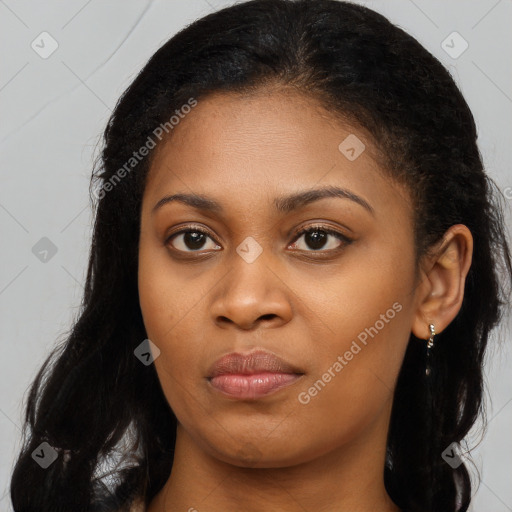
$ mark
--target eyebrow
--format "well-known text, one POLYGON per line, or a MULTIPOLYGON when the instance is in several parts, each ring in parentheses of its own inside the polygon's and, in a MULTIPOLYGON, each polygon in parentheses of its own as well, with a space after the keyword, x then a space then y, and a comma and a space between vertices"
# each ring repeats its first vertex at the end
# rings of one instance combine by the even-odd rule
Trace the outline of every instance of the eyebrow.
MULTIPOLYGON (((313 202, 326 198, 338 198, 347 199, 361 206, 373 215, 375 210, 365 199, 346 189, 334 186, 305 190, 285 196, 275 198, 273 203, 276 210, 281 213, 286 214, 296 210, 313 202)), ((224 210, 221 204, 212 198, 203 195, 192 193, 178 193, 172 195, 166 196, 159 200, 152 209, 152 214, 162 207, 166 204, 176 201, 200 210, 208 211, 221 214, 224 210)))

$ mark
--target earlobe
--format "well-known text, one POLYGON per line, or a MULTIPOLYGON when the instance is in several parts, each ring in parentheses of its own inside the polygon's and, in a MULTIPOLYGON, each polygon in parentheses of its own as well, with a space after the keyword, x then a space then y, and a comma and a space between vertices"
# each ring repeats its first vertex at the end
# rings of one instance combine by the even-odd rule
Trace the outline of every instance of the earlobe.
POLYGON ((424 267, 422 281, 417 289, 418 297, 417 310, 412 327, 412 331, 415 336, 422 339, 428 339, 430 335, 429 325, 434 323, 436 332, 439 333, 451 323, 460 310, 463 301, 466 278, 472 261, 473 245, 473 238, 469 229, 465 225, 457 224, 448 229, 435 252, 427 257, 424 267))

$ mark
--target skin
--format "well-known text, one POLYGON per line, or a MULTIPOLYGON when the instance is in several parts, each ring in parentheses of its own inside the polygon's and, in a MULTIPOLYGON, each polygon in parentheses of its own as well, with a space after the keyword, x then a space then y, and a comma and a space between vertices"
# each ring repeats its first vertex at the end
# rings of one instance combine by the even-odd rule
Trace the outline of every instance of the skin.
POLYGON ((148 336, 161 352, 154 362, 163 391, 178 420, 175 460, 169 479, 149 507, 148 511, 313 511, 399 511, 384 489, 383 474, 386 442, 394 387, 411 332, 427 340, 431 322, 439 333, 454 319, 462 304, 464 282, 471 262, 472 236, 464 225, 453 226, 428 258, 424 258, 417 273, 413 240, 413 208, 406 190, 382 171, 375 146, 367 135, 331 117, 313 99, 283 88, 265 88, 246 96, 218 92, 200 100, 155 153, 143 197, 139 253, 139 286, 140 304, 148 336), (219 357, 235 351, 246 352, 256 347, 268 350, 299 368, 305 374, 293 384, 259 400, 236 400, 222 395, 207 382, 208 369, 219 357), (303 190, 330 185, 346 188, 370 204, 372 212, 348 198, 325 198, 285 214, 274 210, 274 198, 303 190), (397 303, 402 307, 347 363, 306 405, 298 400, 300 392, 307 392, 367 328, 372 326, 397 303), (222 204, 223 213, 204 211, 173 201, 151 213, 160 198, 178 192, 205 194, 222 204), (332 228, 353 241, 346 244, 330 234, 321 248, 315 248, 309 235, 293 236, 299 228, 318 225, 332 228), (352 162, 337 147, 350 134, 355 134, 367 148, 352 162), (199 249, 186 244, 183 234, 171 235, 188 226, 201 228, 209 232, 199 249), (250 264, 235 251, 248 236, 256 240, 263 252, 250 264))

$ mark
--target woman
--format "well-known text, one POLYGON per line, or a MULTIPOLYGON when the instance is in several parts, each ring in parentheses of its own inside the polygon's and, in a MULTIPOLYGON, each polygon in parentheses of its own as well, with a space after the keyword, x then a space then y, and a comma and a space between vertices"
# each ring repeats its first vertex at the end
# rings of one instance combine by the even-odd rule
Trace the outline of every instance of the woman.
POLYGON ((120 99, 106 129, 101 162, 93 177, 100 185, 83 309, 66 343, 46 363, 33 384, 27 408, 27 438, 13 475, 11 490, 15 511, 207 510, 354 511, 467 511, 472 487, 459 446, 479 415, 482 401, 482 367, 486 344, 507 300, 512 267, 496 190, 483 170, 472 113, 449 74, 418 42, 377 13, 361 6, 330 0, 254 0, 223 9, 190 25, 161 46, 120 99), (51 464, 36 464, 38 456, 51 464))

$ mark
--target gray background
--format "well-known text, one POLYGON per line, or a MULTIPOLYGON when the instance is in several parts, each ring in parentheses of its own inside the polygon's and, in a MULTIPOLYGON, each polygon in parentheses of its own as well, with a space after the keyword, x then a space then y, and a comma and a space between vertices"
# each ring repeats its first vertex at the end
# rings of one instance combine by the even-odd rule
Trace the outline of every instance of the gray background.
MULTIPOLYGON (((21 403, 30 382, 57 339, 63 339, 79 309, 91 234, 91 214, 88 195, 88 184, 97 142, 115 102, 154 51, 183 26, 213 10, 233 3, 219 0, 115 1, 86 0, 33 2, 18 0, 0 0, 0 97, 1 113, 0 142, 1 179, 0 198, 1 253, 0 288, 0 330, 2 354, 0 361, 0 511, 11 511, 8 483, 15 455, 20 448, 21 403), (33 248, 46 236, 56 248, 56 254, 48 253, 44 262, 33 248), (39 55, 51 49, 51 40, 41 32, 48 32, 59 46, 47 59, 39 55), (37 43, 39 54, 30 46, 37 43)), ((383 0, 359 2, 381 12, 414 36, 449 68, 473 110, 479 130, 481 151, 489 172, 512 202, 512 126, 512 47, 510 38, 511 0, 383 0), (465 42, 457 36, 449 36, 456 30, 470 46, 459 56, 465 42)), ((482 482, 474 498, 473 510, 489 512, 512 511, 512 406, 510 324, 502 332, 503 344, 492 343, 486 368, 489 393, 487 435, 473 454, 482 482)), ((469 438, 470 444, 480 437, 478 425, 469 438)))

